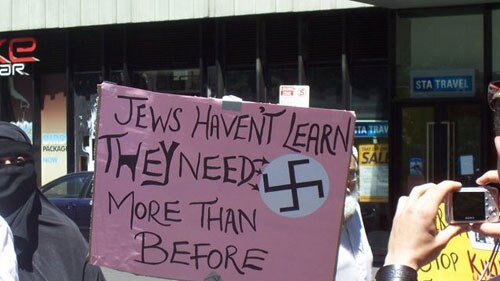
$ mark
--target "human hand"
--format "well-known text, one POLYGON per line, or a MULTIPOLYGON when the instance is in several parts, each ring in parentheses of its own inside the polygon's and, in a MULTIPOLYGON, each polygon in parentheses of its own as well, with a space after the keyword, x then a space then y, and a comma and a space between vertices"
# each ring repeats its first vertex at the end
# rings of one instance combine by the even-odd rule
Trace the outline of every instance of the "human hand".
POLYGON ((449 225, 444 229, 438 232, 435 222, 439 206, 443 201, 447 194, 457 190, 461 187, 461 183, 453 181, 444 181, 436 185, 432 183, 421 185, 413 188, 409 196, 402 196, 399 200, 390 235, 388 246, 388 253, 385 260, 385 265, 396 264, 400 264, 410 266, 416 270, 437 257, 440 252, 446 245, 450 239, 467 228, 463 225, 449 225))
POLYGON ((490 170, 485 173, 477 179, 476 178, 476 183, 481 186, 483 185, 487 185, 491 183, 500 183, 499 175, 497 170, 490 170))

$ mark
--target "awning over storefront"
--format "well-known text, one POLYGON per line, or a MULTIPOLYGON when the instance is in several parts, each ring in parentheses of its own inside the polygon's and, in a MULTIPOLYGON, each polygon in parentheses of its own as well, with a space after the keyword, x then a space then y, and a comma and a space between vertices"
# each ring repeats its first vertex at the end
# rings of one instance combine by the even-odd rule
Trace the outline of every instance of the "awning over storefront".
POLYGON ((438 1, 434 0, 357 0, 354 2, 359 2, 373 5, 379 7, 394 9, 419 8, 430 7, 455 6, 466 5, 470 5, 490 3, 500 3, 500 1, 496 0, 442 0, 438 1))

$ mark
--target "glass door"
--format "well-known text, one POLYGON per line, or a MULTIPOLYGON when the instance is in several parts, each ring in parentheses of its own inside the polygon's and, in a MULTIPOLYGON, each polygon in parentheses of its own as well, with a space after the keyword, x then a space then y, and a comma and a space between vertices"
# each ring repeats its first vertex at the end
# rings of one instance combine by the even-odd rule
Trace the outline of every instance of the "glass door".
POLYGON ((401 180, 402 193, 408 194, 412 187, 428 182, 436 183, 447 179, 459 181, 464 185, 474 185, 475 179, 480 175, 481 151, 481 117, 480 106, 476 104, 456 104, 448 102, 435 103, 416 106, 402 106, 401 111, 401 139, 400 156, 401 180))

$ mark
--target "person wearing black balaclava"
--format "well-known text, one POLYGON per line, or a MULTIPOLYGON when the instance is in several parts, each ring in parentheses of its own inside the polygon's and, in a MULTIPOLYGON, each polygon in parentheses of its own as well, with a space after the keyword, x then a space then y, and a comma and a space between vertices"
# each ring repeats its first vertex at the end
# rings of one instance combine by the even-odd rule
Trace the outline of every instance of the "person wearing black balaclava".
POLYGON ((19 281, 81 281, 105 280, 101 269, 87 263, 88 249, 88 244, 73 221, 48 201, 38 188, 36 182, 36 175, 31 142, 27 136, 18 126, 0 120, 0 160, 4 163, 0 167, 0 215, 8 222, 14 237, 14 244, 17 257, 19 281))

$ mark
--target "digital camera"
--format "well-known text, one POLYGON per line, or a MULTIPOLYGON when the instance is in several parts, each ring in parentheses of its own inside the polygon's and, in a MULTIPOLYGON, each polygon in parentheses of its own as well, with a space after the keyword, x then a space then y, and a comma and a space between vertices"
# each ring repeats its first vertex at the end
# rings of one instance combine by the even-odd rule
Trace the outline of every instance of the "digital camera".
POLYGON ((458 191, 448 194, 445 200, 446 215, 448 223, 453 224, 492 222, 499 222, 498 191, 496 188, 488 186, 482 186, 480 187, 463 187, 458 191))

